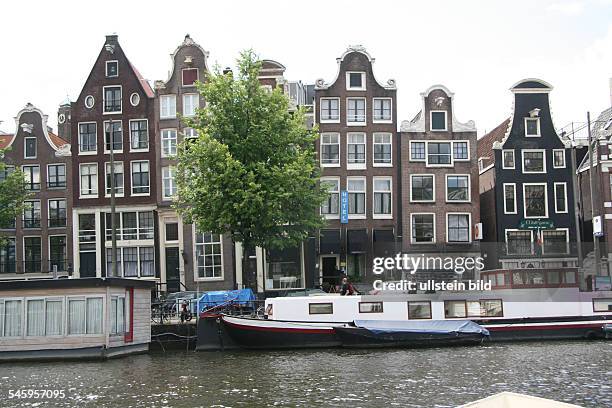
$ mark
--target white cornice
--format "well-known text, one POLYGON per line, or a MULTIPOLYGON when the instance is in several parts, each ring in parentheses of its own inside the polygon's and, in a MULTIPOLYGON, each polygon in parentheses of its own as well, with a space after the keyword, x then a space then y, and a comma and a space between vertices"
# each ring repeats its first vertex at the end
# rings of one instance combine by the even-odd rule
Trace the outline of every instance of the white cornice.
POLYGON ((25 107, 21 111, 20 110, 15 118, 16 130, 10 142, 7 147, 10 147, 16 139, 20 129, 20 124, 21 116, 25 113, 35 112, 41 117, 41 121, 42 131, 49 145, 57 152, 58 148, 52 141, 49 135, 47 127, 48 116, 46 115, 39 109, 30 103, 27 103, 25 107))

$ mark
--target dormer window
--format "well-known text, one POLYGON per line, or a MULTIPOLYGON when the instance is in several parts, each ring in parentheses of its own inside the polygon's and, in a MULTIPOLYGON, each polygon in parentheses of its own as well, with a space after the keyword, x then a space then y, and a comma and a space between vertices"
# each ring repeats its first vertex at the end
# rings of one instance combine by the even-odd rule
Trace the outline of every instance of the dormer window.
POLYGON ((346 80, 347 90, 366 90, 365 77, 365 72, 346 72, 346 80))
POLYGON ((447 131, 447 111, 430 111, 430 130, 435 131, 447 131))
POLYGON ((198 82, 199 79, 199 72, 197 68, 187 68, 182 70, 182 86, 194 86, 197 80, 198 82))
POLYGON ((118 61, 107 61, 106 64, 106 77, 109 78, 114 77, 118 77, 118 61))
POLYGON ((525 118, 525 136, 528 137, 539 137, 540 135, 540 118, 536 117, 528 117, 530 118, 525 118))

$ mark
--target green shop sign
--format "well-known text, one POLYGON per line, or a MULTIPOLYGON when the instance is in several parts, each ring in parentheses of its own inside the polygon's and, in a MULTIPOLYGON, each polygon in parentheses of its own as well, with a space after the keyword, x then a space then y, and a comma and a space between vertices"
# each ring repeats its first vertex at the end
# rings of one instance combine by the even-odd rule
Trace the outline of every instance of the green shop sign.
POLYGON ((555 229, 554 224, 552 220, 544 219, 545 220, 535 219, 522 219, 519 224, 519 229, 555 229))

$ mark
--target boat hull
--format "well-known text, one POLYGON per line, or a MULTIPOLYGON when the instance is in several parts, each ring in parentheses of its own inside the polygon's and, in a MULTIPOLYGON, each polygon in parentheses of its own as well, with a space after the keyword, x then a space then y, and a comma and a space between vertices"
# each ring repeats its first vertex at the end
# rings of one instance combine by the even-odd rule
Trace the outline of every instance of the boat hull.
POLYGON ((412 332, 392 332, 376 333, 367 329, 358 327, 339 327, 334 329, 342 342, 342 347, 357 348, 374 348, 391 347, 414 348, 458 346, 475 345, 480 344, 485 336, 479 333, 434 333, 412 332))
POLYGON ((526 341, 549 340, 595 339, 601 339, 605 338, 604 326, 607 320, 599 320, 602 318, 583 318, 577 317, 572 319, 514 319, 506 321, 502 320, 498 320, 486 322, 477 322, 489 330, 491 341, 526 341))

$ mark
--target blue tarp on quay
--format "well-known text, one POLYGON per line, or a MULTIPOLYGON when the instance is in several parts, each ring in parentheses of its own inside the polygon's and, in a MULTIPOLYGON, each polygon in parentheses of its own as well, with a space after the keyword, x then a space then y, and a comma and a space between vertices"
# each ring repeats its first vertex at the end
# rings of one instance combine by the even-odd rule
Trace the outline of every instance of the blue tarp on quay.
POLYGON ((357 327, 365 328, 375 333, 402 332, 439 333, 479 333, 488 336, 490 331, 478 324, 468 320, 442 320, 420 321, 396 321, 374 320, 355 320, 354 322, 357 327))
POLYGON ((242 306, 247 306, 248 304, 256 299, 252 290, 249 288, 247 289, 219 291, 212 291, 204 293, 200 298, 198 302, 198 310, 201 311, 205 310, 211 307, 222 305, 231 302, 234 304, 238 304, 242 306))

